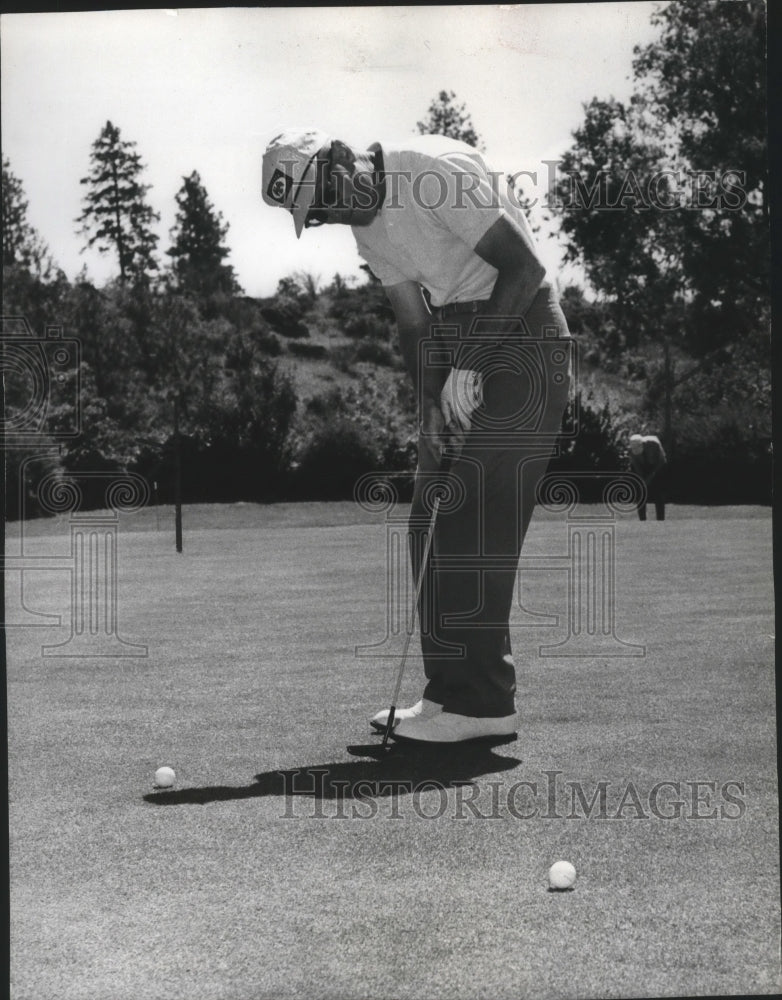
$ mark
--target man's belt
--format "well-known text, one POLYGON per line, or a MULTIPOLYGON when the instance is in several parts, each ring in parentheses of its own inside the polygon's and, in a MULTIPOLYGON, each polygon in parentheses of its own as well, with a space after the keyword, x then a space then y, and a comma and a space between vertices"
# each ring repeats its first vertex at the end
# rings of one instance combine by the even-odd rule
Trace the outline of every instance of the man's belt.
POLYGON ((461 301, 451 302, 435 308, 439 318, 443 319, 450 315, 466 313, 480 313, 488 300, 483 300, 461 301))

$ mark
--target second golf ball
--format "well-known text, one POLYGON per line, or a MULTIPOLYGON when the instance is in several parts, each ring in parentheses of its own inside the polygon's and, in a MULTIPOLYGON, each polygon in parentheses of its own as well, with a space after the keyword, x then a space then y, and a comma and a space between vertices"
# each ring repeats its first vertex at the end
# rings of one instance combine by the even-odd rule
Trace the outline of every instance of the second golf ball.
POLYGON ((551 888, 562 890, 571 888, 574 884, 576 880, 576 871, 574 867, 570 862, 564 861, 558 861, 552 865, 549 871, 549 883, 551 888))

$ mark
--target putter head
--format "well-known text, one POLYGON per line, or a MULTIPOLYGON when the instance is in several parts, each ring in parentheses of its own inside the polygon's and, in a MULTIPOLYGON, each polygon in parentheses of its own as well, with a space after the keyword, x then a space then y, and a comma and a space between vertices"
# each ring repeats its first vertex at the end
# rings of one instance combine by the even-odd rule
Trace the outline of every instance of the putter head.
POLYGON ((387 722, 383 730, 383 738, 380 744, 377 743, 347 746, 347 751, 354 756, 362 756, 373 757, 377 759, 381 758, 392 752, 395 746, 394 744, 389 744, 389 740, 394 728, 395 715, 396 709, 393 703, 390 708, 387 722))
POLYGON ((378 743, 355 745, 350 745, 346 748, 349 754, 353 756, 380 759, 393 752, 394 748, 394 744, 378 743))

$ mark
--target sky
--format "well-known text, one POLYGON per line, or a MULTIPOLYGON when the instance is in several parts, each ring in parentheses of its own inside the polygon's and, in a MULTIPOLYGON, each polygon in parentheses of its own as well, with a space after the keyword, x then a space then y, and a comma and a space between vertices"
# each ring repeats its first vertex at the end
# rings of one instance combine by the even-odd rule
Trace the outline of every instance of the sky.
MULTIPOLYGON (((607 3, 439 6, 429 7, 224 8, 9 14, 0 17, 3 151, 29 202, 28 219, 47 243, 57 264, 72 278, 85 266, 92 280, 101 283, 118 272, 114 258, 85 251, 74 221, 81 212, 91 145, 109 119, 142 157, 148 201, 159 214, 160 258, 169 245, 182 178, 197 170, 213 205, 227 223, 231 263, 247 295, 272 295, 280 278, 302 270, 327 283, 336 274, 360 276, 359 259, 349 227, 320 227, 296 239, 290 215, 261 201, 261 156, 268 141, 285 126, 315 126, 356 145, 411 136, 440 90, 453 91, 469 112, 494 170, 536 172, 539 182, 526 193, 544 199, 548 170, 543 161, 557 159, 572 143, 572 133, 583 121, 583 104, 593 97, 626 99, 631 94, 633 46, 647 44, 659 34, 649 21, 657 3, 607 3)), ((550 274, 564 281, 579 275, 561 266, 562 248, 553 231, 541 232, 539 252, 550 274)))

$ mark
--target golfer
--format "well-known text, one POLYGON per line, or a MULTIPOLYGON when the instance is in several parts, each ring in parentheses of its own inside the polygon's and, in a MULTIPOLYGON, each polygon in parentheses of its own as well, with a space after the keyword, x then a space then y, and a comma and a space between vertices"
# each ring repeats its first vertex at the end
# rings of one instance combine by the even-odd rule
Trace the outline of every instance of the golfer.
MULTIPOLYGON (((515 664, 511 652, 509 625, 519 557, 536 500, 536 488, 549 463, 569 394, 570 373, 567 323, 537 255, 530 227, 503 174, 493 172, 477 149, 443 136, 429 135, 359 149, 315 129, 291 129, 271 140, 263 157, 262 192, 265 202, 291 211, 297 237, 310 225, 350 224, 359 252, 385 289, 396 316, 401 353, 418 392, 420 432, 416 478, 410 521, 411 556, 416 580, 421 568, 422 537, 431 511, 430 489, 446 457, 456 502, 441 504, 436 522, 432 559, 425 568, 425 583, 418 609, 426 684, 418 703, 396 713, 394 738, 425 743, 452 743, 515 735, 518 725, 515 664)), ((387 725, 387 710, 371 719, 376 729, 387 725)))
POLYGON ((646 496, 640 501, 637 509, 640 520, 645 521, 647 517, 647 501, 655 504, 656 519, 660 521, 665 519, 665 502, 666 498, 665 479, 667 468, 667 457, 658 436, 634 434, 629 437, 629 462, 630 470, 642 478, 646 486, 646 496))

